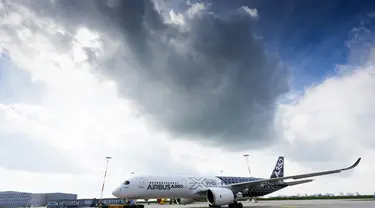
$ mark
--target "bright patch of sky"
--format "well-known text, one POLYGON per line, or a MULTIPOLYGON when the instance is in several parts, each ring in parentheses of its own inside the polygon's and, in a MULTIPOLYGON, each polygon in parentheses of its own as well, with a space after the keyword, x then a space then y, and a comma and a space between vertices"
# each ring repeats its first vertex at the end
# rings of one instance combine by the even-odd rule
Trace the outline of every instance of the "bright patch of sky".
POLYGON ((0 99, 2 103, 12 103, 16 102, 29 103, 37 103, 41 96, 43 88, 42 84, 37 82, 33 79, 29 73, 19 68, 13 63, 9 54, 6 50, 2 49, 0 52, 0 99))
MULTIPOLYGON (((239 5, 246 5, 251 8, 256 8, 261 15, 256 26, 260 35, 264 40, 269 50, 278 52, 284 62, 292 68, 294 73, 293 84, 294 88, 300 90, 313 84, 321 83, 326 78, 336 74, 336 66, 347 63, 350 49, 347 46, 346 42, 353 39, 355 36, 364 37, 364 33, 357 35, 362 32, 354 30, 354 28, 366 27, 368 29, 374 29, 373 13, 375 8, 375 3, 372 1, 346 1, 336 0, 321 2, 323 1, 308 0, 304 1, 294 0, 279 1, 275 0, 266 1, 257 0, 253 1, 234 1, 229 4, 226 2, 221 2, 214 5, 225 11, 225 8, 236 7, 239 5)), ((374 41, 367 38, 366 41, 374 41)))

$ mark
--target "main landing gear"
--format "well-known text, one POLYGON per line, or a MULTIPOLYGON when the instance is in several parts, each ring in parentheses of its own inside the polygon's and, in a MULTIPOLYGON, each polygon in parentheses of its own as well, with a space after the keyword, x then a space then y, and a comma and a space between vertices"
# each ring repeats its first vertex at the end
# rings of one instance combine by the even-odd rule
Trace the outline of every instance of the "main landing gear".
MULTIPOLYGON (((243 204, 241 202, 237 202, 235 201, 234 203, 230 204, 228 204, 228 208, 243 208, 243 204)), ((209 204, 209 207, 212 208, 219 208, 222 206, 213 205, 209 204)))
POLYGON ((243 204, 240 202, 236 202, 236 201, 233 203, 228 205, 228 208, 243 208, 243 204))

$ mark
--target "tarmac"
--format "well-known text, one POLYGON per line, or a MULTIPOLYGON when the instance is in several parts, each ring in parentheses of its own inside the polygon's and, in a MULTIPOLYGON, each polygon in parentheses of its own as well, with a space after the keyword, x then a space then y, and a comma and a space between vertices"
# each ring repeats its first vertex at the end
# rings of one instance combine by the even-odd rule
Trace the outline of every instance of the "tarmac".
MULTIPOLYGON (((269 201, 258 201, 257 203, 244 201, 240 202, 246 207, 251 208, 375 208, 375 200, 370 199, 368 200, 291 200, 269 201)), ((187 208, 208 208, 208 203, 193 203, 195 204, 181 205, 171 205, 167 204, 163 205, 159 205, 155 204, 145 205, 145 208, 159 208, 163 207, 168 208, 176 208, 180 207, 187 208)), ((222 206, 225 207, 227 206, 222 206)))

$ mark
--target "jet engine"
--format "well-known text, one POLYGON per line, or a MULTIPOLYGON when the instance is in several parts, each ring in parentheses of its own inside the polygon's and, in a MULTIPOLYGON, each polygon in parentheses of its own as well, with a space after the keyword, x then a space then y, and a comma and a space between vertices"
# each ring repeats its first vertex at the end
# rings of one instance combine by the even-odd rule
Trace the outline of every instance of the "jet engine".
POLYGON ((193 203, 197 201, 199 201, 193 198, 179 198, 176 200, 178 204, 184 204, 182 205, 189 204, 193 203))
POLYGON ((207 200, 211 206, 220 206, 234 203, 234 194, 230 189, 224 188, 212 188, 207 191, 207 200))

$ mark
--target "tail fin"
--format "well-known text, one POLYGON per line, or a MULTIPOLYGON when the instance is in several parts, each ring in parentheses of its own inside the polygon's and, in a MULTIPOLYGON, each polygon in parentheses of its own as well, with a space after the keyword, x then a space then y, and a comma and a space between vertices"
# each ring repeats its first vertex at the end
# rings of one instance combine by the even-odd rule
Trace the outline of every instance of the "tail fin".
POLYGON ((278 159, 273 171, 270 178, 273 178, 284 177, 284 157, 282 156, 281 155, 278 159))

